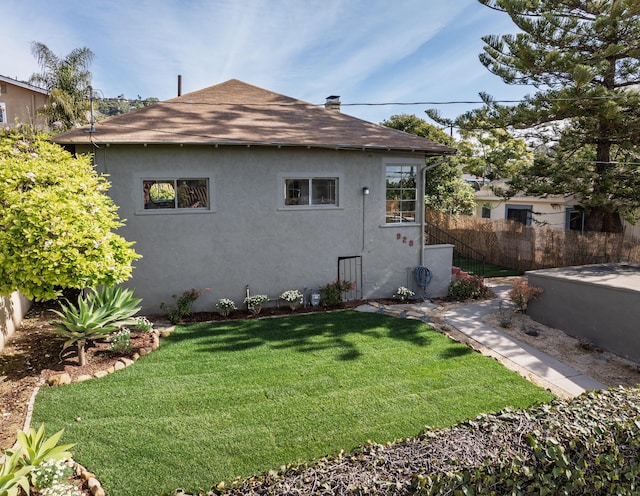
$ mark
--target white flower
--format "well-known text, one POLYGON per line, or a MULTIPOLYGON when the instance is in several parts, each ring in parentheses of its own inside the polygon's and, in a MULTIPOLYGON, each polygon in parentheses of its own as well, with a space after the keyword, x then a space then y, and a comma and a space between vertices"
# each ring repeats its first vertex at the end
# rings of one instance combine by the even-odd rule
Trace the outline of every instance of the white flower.
POLYGON ((267 295, 252 295, 254 296, 249 296, 244 299, 244 303, 251 307, 251 306, 255 306, 260 305, 268 301, 268 299, 267 295))
POLYGON ((280 296, 280 298, 288 302, 294 302, 299 301, 302 299, 303 295, 297 289, 295 290, 290 290, 283 292, 280 296))
POLYGON ((34 183, 35 183, 35 177, 36 177, 35 173, 31 172, 28 172, 26 175, 29 180, 34 183))
POLYGON ((414 292, 405 287, 399 287, 396 292, 396 295, 405 298, 413 297, 415 294, 414 292))
POLYGON ((232 300, 224 298, 222 298, 217 302, 216 306, 217 308, 222 309, 235 310, 236 308, 235 304, 232 300))

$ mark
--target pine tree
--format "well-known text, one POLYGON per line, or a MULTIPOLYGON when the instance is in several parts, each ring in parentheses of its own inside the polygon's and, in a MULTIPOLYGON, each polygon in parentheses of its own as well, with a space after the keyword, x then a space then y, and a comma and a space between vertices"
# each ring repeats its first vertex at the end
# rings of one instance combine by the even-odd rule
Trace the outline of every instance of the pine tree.
POLYGON ((640 161, 640 0, 478 0, 485 6, 507 14, 521 31, 516 34, 492 35, 482 38, 486 44, 480 60, 486 68, 509 84, 533 85, 537 91, 515 106, 501 105, 487 95, 482 95, 486 106, 458 117, 456 125, 469 128, 507 128, 525 133, 538 152, 533 164, 512 178, 510 191, 534 195, 555 194, 577 194, 586 213, 586 230, 618 232, 622 227, 620 216, 633 219, 640 208, 640 175, 637 171, 640 161))

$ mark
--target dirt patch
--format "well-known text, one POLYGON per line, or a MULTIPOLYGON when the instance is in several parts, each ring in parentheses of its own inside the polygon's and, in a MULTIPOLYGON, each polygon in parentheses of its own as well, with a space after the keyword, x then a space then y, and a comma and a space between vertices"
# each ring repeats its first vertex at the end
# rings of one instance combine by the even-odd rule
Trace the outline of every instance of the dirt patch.
POLYGON ((640 384, 640 365, 634 362, 591 346, 572 337, 560 330, 538 323, 526 315, 510 312, 499 312, 486 316, 484 321, 488 324, 532 347, 547 354, 610 387, 622 386, 627 387, 634 387, 640 384), (505 320, 510 320, 508 326, 505 320))

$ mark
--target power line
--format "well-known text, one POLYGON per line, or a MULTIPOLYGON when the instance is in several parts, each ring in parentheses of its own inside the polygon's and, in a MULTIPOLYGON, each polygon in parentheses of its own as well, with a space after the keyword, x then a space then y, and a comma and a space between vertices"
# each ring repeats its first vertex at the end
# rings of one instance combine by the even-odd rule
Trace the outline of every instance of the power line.
MULTIPOLYGON (((102 101, 121 103, 135 103, 150 106, 161 104, 168 105, 192 105, 225 106, 229 105, 258 106, 263 107, 267 106, 280 107, 307 105, 322 107, 326 104, 314 104, 301 101, 287 102, 237 103, 239 102, 200 102, 178 101, 148 101, 148 99, 102 98, 102 101)), ((465 100, 431 101, 426 100, 424 101, 400 102, 341 102, 341 107, 354 106, 396 106, 441 105, 478 104, 486 104, 487 102, 483 100, 465 100)), ((636 94, 627 94, 600 96, 582 97, 548 98, 544 98, 538 101, 555 102, 561 102, 609 100, 627 98, 640 98, 640 93, 636 94)), ((523 103, 529 101, 525 99, 493 99, 488 103, 523 103)))

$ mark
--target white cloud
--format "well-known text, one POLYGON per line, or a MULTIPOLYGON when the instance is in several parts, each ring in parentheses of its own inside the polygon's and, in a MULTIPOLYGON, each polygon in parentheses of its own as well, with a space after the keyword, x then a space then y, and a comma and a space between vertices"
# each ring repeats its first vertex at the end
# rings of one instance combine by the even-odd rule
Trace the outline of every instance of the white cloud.
MULTIPOLYGON (((0 74, 25 79, 38 69, 29 49, 30 42, 37 39, 62 56, 77 47, 88 46, 97 55, 91 68, 95 86, 107 96, 154 96, 164 99, 176 96, 176 75, 183 74, 183 92, 192 91, 233 78, 318 104, 329 94, 340 94, 344 101, 368 101, 373 102, 424 99, 455 99, 486 90, 487 72, 476 59, 481 46, 480 34, 505 32, 510 22, 507 17, 481 6, 474 0, 359 0, 164 0, 66 0, 52 10, 47 0, 4 0, 9 5, 3 11, 6 43, 0 44, 0 74)), ((370 120, 378 121, 391 115, 390 109, 368 109, 353 107, 344 110, 353 114, 375 116, 370 120)))

